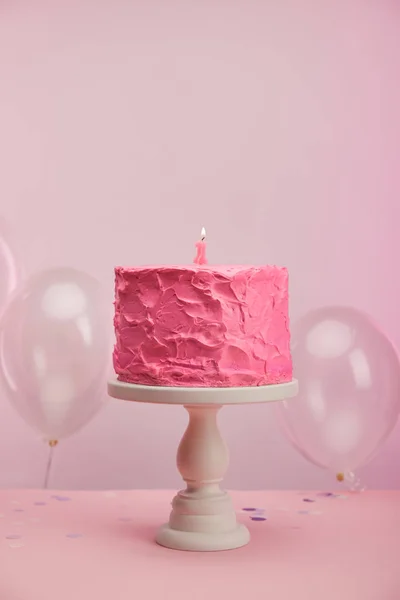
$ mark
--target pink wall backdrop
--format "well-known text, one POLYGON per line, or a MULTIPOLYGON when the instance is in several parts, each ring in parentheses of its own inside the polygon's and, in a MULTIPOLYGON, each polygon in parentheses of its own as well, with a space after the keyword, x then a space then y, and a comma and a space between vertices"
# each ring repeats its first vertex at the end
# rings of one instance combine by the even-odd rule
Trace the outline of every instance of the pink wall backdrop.
MULTIPOLYGON (((69 265, 89 271, 108 286, 111 303, 114 264, 189 262, 202 224, 207 227, 211 262, 270 262, 288 266, 291 274, 291 308, 293 320, 313 306, 339 302, 357 306, 372 314, 400 347, 398 264, 399 260, 400 174, 400 5, 392 0, 171 0, 21 1, 0 3, 0 212, 13 228, 29 273, 48 266, 69 265)), ((172 487, 179 484, 173 456, 187 419, 182 408, 135 406, 114 401, 85 430, 58 447, 51 485, 78 488, 172 487)), ((271 406, 225 408, 221 416, 222 429, 231 448, 232 465, 226 483, 233 488, 329 487, 331 479, 296 455, 278 431, 271 406)), ((5 397, 0 397, 0 486, 38 486, 43 480, 47 450, 9 407, 5 397)), ((400 431, 398 427, 380 455, 360 473, 369 487, 400 487, 400 431)))

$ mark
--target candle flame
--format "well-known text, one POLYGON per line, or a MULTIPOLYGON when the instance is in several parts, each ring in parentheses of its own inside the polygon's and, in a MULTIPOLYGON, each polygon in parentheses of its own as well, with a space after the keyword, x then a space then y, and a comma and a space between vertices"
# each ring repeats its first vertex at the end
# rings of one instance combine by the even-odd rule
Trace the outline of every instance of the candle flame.
POLYGON ((201 240, 204 241, 206 236, 206 231, 204 227, 202 227, 201 234, 201 240))

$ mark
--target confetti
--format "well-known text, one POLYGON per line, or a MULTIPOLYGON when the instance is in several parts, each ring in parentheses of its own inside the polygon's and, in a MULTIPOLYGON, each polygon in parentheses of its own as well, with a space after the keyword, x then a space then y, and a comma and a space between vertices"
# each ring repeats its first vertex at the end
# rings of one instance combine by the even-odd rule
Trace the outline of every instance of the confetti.
POLYGON ((303 498, 303 502, 312 503, 316 501, 313 499, 307 498, 303 498))
POLYGON ((6 535, 5 538, 9 540, 14 540, 21 539, 22 536, 21 535, 13 534, 9 534, 11 535, 6 535))
POLYGON ((317 494, 317 496, 322 497, 336 497, 336 494, 335 494, 331 492, 321 492, 317 494))
POLYGON ((266 517, 256 516, 250 518, 252 519, 250 520, 255 521, 266 521, 267 519, 266 517))
POLYGON ((57 495, 53 495, 52 498, 57 500, 58 501, 63 502, 72 500, 70 499, 72 498, 65 496, 57 495))
POLYGON ((66 537, 72 539, 77 539, 83 537, 83 534, 79 533, 70 533, 66 534, 66 537))
POLYGON ((244 508, 241 510, 248 512, 256 511, 258 509, 254 508, 244 508))

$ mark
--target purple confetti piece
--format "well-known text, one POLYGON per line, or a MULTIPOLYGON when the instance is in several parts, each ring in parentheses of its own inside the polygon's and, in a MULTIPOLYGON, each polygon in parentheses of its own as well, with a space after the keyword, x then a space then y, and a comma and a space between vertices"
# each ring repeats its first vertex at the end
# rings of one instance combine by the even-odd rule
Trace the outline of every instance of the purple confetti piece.
POLYGON ((38 501, 33 503, 35 504, 33 505, 40 506, 44 506, 48 503, 42 501, 38 501))
POLYGON ((244 508, 241 510, 248 512, 256 511, 258 509, 254 508, 244 508))
POLYGON ((268 519, 265 517, 261 517, 255 516, 250 518, 252 519, 250 520, 255 521, 265 521, 268 519))
POLYGON ((79 533, 70 533, 66 534, 66 537, 72 539, 77 539, 83 537, 83 534, 79 533))
POLYGON ((316 501, 313 499, 307 498, 303 498, 303 502, 311 503, 316 501))
POLYGON ((5 538, 9 540, 14 540, 21 539, 22 536, 20 535, 14 534, 10 534, 12 535, 6 535, 5 538))
POLYGON ((322 497, 334 497, 337 495, 331 492, 321 492, 317 494, 317 496, 322 497))

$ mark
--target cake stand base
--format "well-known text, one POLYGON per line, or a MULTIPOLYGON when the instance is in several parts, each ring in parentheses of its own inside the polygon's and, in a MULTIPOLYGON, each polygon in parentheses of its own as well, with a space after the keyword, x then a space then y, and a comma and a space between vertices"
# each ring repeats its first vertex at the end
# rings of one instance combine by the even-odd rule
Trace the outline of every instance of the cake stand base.
POLYGON ((211 533, 189 532, 172 529, 168 523, 159 529, 156 539, 156 542, 160 545, 171 549, 185 551, 224 551, 239 548, 246 545, 250 540, 250 534, 248 529, 242 524, 237 524, 234 530, 224 533, 211 533))
POLYGON ((217 551, 238 548, 247 544, 251 538, 246 527, 237 523, 235 511, 230 496, 219 487, 229 463, 228 449, 219 432, 217 421, 217 414, 224 405, 256 403, 283 400, 297 395, 298 385, 296 380, 280 384, 256 387, 226 388, 207 388, 161 387, 137 385, 113 380, 108 383, 108 391, 110 396, 124 400, 149 403, 183 405, 189 414, 189 423, 179 446, 177 456, 177 467, 187 487, 178 493, 173 500, 169 523, 159 530, 156 540, 158 544, 175 550, 204 551, 217 551))

